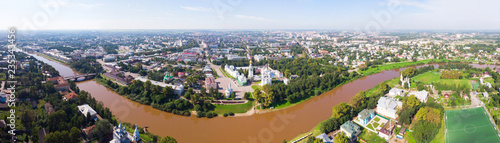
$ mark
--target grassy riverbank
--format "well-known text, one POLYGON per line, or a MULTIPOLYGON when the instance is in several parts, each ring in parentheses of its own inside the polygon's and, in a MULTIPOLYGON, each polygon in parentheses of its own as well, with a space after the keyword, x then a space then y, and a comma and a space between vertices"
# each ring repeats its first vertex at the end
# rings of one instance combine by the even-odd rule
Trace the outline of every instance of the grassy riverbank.
POLYGON ((63 61, 49 56, 41 53, 37 53, 37 55, 50 59, 58 62, 65 65, 69 65, 69 64, 63 61))
POLYGON ((214 112, 220 115, 231 112, 234 113, 245 113, 253 107, 253 101, 248 101, 248 102, 243 104, 227 105, 215 105, 216 109, 215 107, 214 112))
POLYGON ((433 60, 435 64, 436 63, 439 63, 448 62, 448 60, 440 60, 428 59, 426 60, 422 60, 414 62, 413 61, 394 63, 386 63, 382 65, 377 66, 379 67, 372 68, 366 69, 368 70, 358 71, 358 72, 366 76, 384 71, 389 70, 406 67, 419 65, 426 64, 433 60))

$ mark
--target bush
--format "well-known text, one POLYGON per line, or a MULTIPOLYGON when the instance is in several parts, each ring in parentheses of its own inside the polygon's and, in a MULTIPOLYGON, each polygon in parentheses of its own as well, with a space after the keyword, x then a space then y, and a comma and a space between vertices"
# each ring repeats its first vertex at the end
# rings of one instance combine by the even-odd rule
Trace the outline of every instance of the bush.
POLYGON ((223 116, 226 117, 229 115, 226 113, 224 113, 223 116))
POLYGON ((235 114, 233 112, 229 112, 229 116, 234 116, 235 114))

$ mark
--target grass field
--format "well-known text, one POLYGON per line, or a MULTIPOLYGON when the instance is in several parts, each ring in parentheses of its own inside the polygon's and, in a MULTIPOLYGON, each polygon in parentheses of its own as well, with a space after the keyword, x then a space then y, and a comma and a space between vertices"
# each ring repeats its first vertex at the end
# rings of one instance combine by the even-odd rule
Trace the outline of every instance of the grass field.
POLYGON ((384 139, 380 137, 375 133, 367 130, 365 129, 364 129, 359 137, 360 138, 369 143, 386 143, 385 139, 384 139))
POLYGON ((445 111, 446 137, 446 143, 469 143, 476 142, 487 143, 500 142, 500 138, 492 123, 491 123, 486 111, 481 107, 477 108, 458 110, 451 110, 445 111))
MULTIPOLYGON (((382 65, 379 66, 375 68, 370 68, 366 70, 362 71, 357 71, 364 75, 369 75, 377 73, 382 71, 391 70, 393 69, 405 67, 419 65, 423 64, 427 64, 432 59, 428 59, 426 60, 422 60, 414 62, 413 61, 394 63, 389 63, 382 65)), ((437 62, 442 62, 445 60, 434 60, 437 62)))
POLYGON ((252 101, 250 101, 248 102, 243 104, 229 105, 215 105, 216 109, 215 107, 214 113, 215 112, 218 114, 222 114, 231 112, 236 113, 245 113, 252 108, 252 101))
POLYGON ((436 71, 431 71, 415 76, 413 79, 413 80, 423 82, 421 83, 429 84, 433 82, 436 83, 445 83, 449 85, 459 84, 462 85, 470 85, 470 81, 467 79, 440 79, 440 73, 436 71))
POLYGON ((63 64, 67 64, 67 63, 63 61, 49 56, 41 53, 39 53, 39 55, 44 57, 47 58, 54 60, 63 64))

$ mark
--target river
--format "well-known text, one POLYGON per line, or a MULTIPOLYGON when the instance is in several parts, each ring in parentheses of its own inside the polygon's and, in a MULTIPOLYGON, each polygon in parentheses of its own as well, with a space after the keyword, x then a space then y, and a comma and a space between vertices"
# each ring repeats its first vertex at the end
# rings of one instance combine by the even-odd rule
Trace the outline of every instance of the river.
MULTIPOLYGON (((261 142, 282 142, 284 138, 288 140, 302 133, 307 132, 320 122, 330 117, 333 106, 343 102, 349 102, 350 98, 360 91, 369 89, 382 82, 399 76, 399 71, 406 68, 400 68, 367 76, 343 85, 295 106, 278 111, 243 117, 217 117, 212 119, 180 116, 158 110, 146 105, 142 105, 119 95, 93 80, 78 82, 77 85, 80 89, 88 92, 112 111, 119 121, 132 123, 141 126, 148 126, 151 133, 161 136, 172 136, 180 143, 207 142, 215 143, 222 142, 242 142, 246 143, 261 142)), ((51 65, 59 71, 62 76, 70 76, 78 73, 66 66, 46 59, 37 55, 36 58, 45 62, 51 65)), ((485 65, 472 64, 476 67, 485 67, 485 65)))

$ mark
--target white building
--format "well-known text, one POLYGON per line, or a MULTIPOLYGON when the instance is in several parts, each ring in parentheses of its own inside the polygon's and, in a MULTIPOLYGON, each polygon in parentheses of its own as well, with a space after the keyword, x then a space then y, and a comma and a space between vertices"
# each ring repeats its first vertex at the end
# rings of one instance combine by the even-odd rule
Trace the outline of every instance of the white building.
POLYGON ((229 84, 227 89, 225 91, 226 98, 229 98, 233 91, 232 87, 231 89, 231 84, 229 84))
POLYGON ((269 70, 268 66, 265 66, 261 71, 261 86, 268 84, 271 85, 272 83, 271 71, 269 70))
POLYGON ((96 111, 91 108, 88 104, 84 104, 76 107, 78 108, 78 109, 86 118, 88 113, 89 114, 91 119, 95 119, 97 116, 97 115, 96 111))
POLYGON ((120 123, 118 127, 115 126, 113 132, 113 140, 110 141, 110 143, 130 143, 135 139, 126 131, 126 127, 123 127, 121 123, 120 123))
POLYGON ((413 91, 408 94, 408 95, 412 96, 410 95, 415 95, 415 97, 421 101, 421 102, 426 103, 428 99, 429 92, 425 91, 427 90, 423 90, 421 91, 413 91))
POLYGON ((252 61, 250 61, 249 69, 248 78, 249 80, 253 80, 253 75, 254 77, 253 73, 254 73, 252 65, 252 61))
POLYGON ((391 97, 402 96, 403 92, 403 90, 398 88, 393 88, 389 91, 388 96, 391 97))
POLYGON ((381 115, 395 119, 397 116, 397 111, 398 107, 401 107, 403 103, 393 98, 387 97, 382 97, 378 100, 377 107, 377 113, 381 115))
POLYGON ((184 84, 176 85, 168 84, 161 82, 156 81, 147 79, 146 78, 138 77, 134 80, 138 80, 144 82, 145 82, 149 80, 152 83, 150 84, 157 85, 163 87, 169 86, 170 87, 173 89, 174 89, 174 93, 178 95, 182 95, 182 94, 184 90, 184 84))

